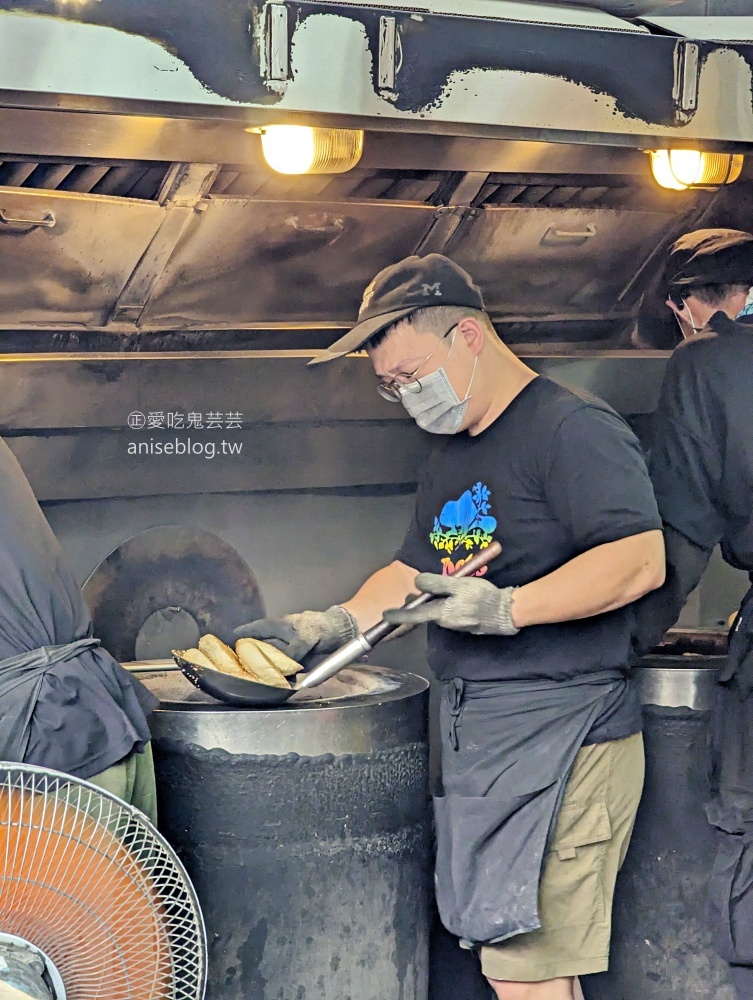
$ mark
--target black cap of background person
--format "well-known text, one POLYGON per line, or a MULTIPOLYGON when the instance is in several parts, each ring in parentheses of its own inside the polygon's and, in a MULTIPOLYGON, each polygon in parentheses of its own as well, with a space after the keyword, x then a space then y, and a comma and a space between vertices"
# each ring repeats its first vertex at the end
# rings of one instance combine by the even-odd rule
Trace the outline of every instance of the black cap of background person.
POLYGON ((753 285, 753 235, 743 231, 719 228, 697 230, 681 237, 672 245, 664 274, 664 286, 666 293, 674 300, 680 300, 693 289, 706 285, 753 285))
POLYGON ((481 292, 464 270, 445 256, 438 254, 430 254, 424 257, 411 256, 380 271, 365 290, 356 325, 344 336, 330 346, 325 353, 308 363, 314 365, 334 360, 360 348, 371 338, 392 324, 423 308, 435 306, 457 306, 480 310, 485 310, 481 292))

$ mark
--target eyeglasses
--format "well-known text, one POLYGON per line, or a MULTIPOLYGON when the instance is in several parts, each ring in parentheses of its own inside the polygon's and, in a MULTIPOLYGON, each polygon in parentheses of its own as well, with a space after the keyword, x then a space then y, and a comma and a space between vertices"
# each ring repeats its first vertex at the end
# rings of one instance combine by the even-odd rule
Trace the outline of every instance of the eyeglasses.
POLYGON ((402 390, 414 393, 420 392, 422 388, 420 380, 416 377, 418 372, 425 366, 456 327, 457 322, 441 337, 439 342, 430 353, 412 373, 401 373, 388 380, 380 380, 377 385, 377 390, 381 397, 390 402, 400 402, 402 390))

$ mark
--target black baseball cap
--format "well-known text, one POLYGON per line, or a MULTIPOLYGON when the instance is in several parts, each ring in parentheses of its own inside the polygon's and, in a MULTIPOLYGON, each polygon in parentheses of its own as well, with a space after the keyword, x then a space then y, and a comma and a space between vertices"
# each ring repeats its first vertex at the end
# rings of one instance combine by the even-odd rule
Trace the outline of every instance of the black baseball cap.
POLYGON ((445 256, 433 253, 423 257, 411 256, 380 271, 366 288, 358 315, 358 322, 348 333, 333 344, 320 356, 308 363, 319 364, 334 360, 360 348, 375 335, 401 319, 420 309, 433 306, 459 306, 484 311, 483 299, 479 289, 463 269, 445 256))
POLYGON ((674 293, 691 292, 692 288, 707 285, 753 285, 753 234, 738 230, 718 228, 696 230, 679 238, 672 246, 664 275, 665 290, 670 294, 674 293))

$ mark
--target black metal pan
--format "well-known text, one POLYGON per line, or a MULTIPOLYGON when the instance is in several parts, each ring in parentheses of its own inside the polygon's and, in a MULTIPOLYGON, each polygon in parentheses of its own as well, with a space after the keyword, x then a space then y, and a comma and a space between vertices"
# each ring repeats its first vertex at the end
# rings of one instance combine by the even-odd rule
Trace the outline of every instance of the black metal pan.
MULTIPOLYGON (((239 707, 269 707, 285 703, 299 690, 318 686, 341 670, 360 659, 378 643, 400 627, 383 620, 327 657, 303 677, 300 683, 289 689, 275 687, 242 678, 188 662, 180 655, 182 651, 173 651, 174 660, 186 677, 198 688, 218 700, 239 707)), ((463 577, 470 576, 499 556, 502 550, 500 544, 495 541, 473 557, 455 572, 454 576, 463 577)), ((406 602, 405 607, 410 610, 436 598, 430 594, 422 594, 406 602)))
POLYGON ((259 707, 279 705, 288 700, 296 690, 292 688, 282 688, 259 683, 189 662, 179 655, 177 651, 173 651, 174 658, 184 675, 198 688, 218 700, 237 707, 259 707))
POLYGON ((147 664, 127 668, 133 674, 178 671, 182 672, 194 686, 218 700, 237 707, 259 707, 279 705, 286 701, 295 693, 295 689, 285 689, 259 683, 190 662, 180 655, 183 651, 173 650, 172 654, 176 665, 155 667, 147 664))

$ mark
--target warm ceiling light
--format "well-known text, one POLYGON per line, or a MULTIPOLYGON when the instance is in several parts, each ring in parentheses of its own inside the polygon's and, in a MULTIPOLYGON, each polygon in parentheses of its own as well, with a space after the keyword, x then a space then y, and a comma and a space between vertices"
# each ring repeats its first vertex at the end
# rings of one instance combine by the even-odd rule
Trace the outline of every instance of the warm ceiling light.
POLYGON ((659 185, 667 189, 680 190, 701 187, 717 187, 734 182, 740 176, 743 165, 743 154, 722 153, 683 149, 668 150, 664 149, 650 152, 653 176, 659 185))
POLYGON ((312 127, 293 125, 274 125, 260 129, 263 153, 268 165, 276 171, 285 174, 331 174, 345 172, 356 166, 363 152, 364 132, 360 130, 312 127))

